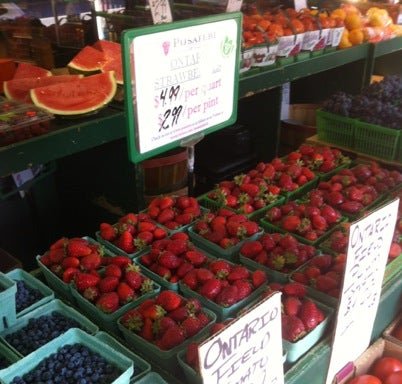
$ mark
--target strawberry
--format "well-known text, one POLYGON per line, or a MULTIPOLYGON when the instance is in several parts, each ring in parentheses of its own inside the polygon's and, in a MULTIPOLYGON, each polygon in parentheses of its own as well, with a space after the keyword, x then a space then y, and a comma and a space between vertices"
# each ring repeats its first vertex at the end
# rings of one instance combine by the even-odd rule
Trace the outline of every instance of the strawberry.
POLYGON ((196 250, 190 250, 185 253, 185 259, 189 261, 192 265, 197 267, 200 266, 206 262, 207 258, 207 257, 202 251, 196 250))
POLYGON ((390 248, 389 253, 389 257, 393 259, 397 257, 402 253, 402 249, 400 245, 398 243, 392 242, 390 248))
POLYGON ((117 229, 112 225, 108 223, 101 223, 100 226, 100 235, 103 239, 107 241, 111 241, 111 242, 115 240, 117 236, 117 229))
POLYGON ((265 271, 260 270, 256 270, 252 272, 251 277, 252 283, 254 288, 257 288, 267 282, 267 276, 265 272, 265 271))
POLYGON ((159 208, 162 210, 170 208, 174 206, 175 202, 174 198, 170 196, 164 196, 160 198, 159 203, 159 208))
POLYGON ((240 253, 244 256, 253 259, 257 254, 263 250, 263 246, 260 241, 254 240, 256 241, 248 241, 244 243, 240 250, 240 253))
POLYGON ((96 301, 96 305, 102 312, 107 313, 112 313, 116 311, 119 307, 119 297, 117 293, 115 292, 108 292, 100 295, 98 299, 96 301))
POLYGON ((314 215, 311 219, 311 221, 312 225, 315 230, 326 231, 328 228, 328 224, 324 217, 320 215, 314 215))
POLYGON ((143 279, 142 275, 140 274, 138 266, 131 266, 133 267, 128 267, 125 271, 124 276, 124 280, 132 289, 136 290, 140 289, 141 285, 142 285, 143 279))
POLYGON ((100 267, 101 263, 102 262, 101 257, 98 253, 94 252, 92 252, 92 253, 88 255, 81 258, 80 261, 80 268, 85 271, 89 271, 92 270, 97 269, 100 267))
POLYGON ((198 292, 203 296, 211 300, 212 300, 220 293, 222 288, 222 281, 216 278, 212 279, 208 280, 199 288, 198 292))
POLYGON ((354 214, 360 211, 363 207, 363 206, 360 202, 354 201, 344 201, 339 207, 340 210, 345 212, 354 214))
POLYGON ((161 277, 166 280, 170 280, 172 276, 172 272, 167 268, 163 266, 158 264, 154 264, 156 268, 152 269, 151 266, 150 267, 151 270, 161 277))
POLYGON ((208 267, 211 272, 217 277, 219 278, 223 278, 227 276, 230 272, 231 270, 231 266, 227 261, 218 259, 219 260, 214 260, 209 263, 208 267))
POLYGON ((86 288, 82 293, 83 297, 87 299, 87 300, 91 302, 95 302, 99 297, 100 293, 98 287, 96 286, 91 286, 93 287, 86 288))
POLYGON ((106 276, 100 280, 98 284, 99 290, 102 293, 110 292, 115 291, 119 283, 119 278, 118 278, 114 276, 106 276))
POLYGON ((140 312, 144 318, 148 318, 154 320, 158 319, 162 317, 166 314, 166 312, 160 305, 154 304, 152 304, 145 307, 146 308, 141 308, 140 312))
POLYGON ((239 301, 249 296, 253 290, 253 286, 250 281, 246 280, 235 280, 233 283, 233 285, 237 287, 238 292, 237 293, 237 301, 239 301))
POLYGON ((301 319, 296 316, 282 315, 282 337, 286 340, 291 341, 289 342, 294 342, 301 338, 306 334, 306 330, 304 325, 301 319))
POLYGON ((155 228, 155 230, 153 232, 153 238, 156 240, 158 240, 166 238, 167 234, 167 233, 164 229, 160 228, 155 228))
POLYGON ((316 327, 319 323, 319 316, 322 316, 317 312, 321 312, 320 310, 314 302, 310 300, 304 300, 301 307, 299 311, 298 317, 300 318, 304 325, 307 331, 310 331, 316 327))
POLYGON ((65 257, 62 261, 61 264, 64 269, 71 268, 78 268, 80 264, 80 260, 78 258, 67 256, 69 257, 65 257))
POLYGON ((134 308, 124 313, 120 320, 120 323, 126 328, 132 331, 140 331, 140 330, 143 326, 143 321, 144 321, 143 317, 137 308, 134 308))
POLYGON ((213 278, 214 278, 214 276, 213 272, 206 268, 198 268, 196 271, 196 277, 199 283, 202 284, 207 281, 213 278))
POLYGON ((49 251, 48 256, 49 254, 49 259, 51 264, 61 264, 65 256, 65 250, 62 248, 56 248, 54 249, 49 251))
POLYGON ((67 283, 67 284, 71 282, 74 278, 77 272, 79 272, 80 271, 76 268, 72 267, 68 267, 63 271, 62 278, 63 282, 67 283))
POLYGON ((195 371, 199 372, 199 357, 198 350, 199 344, 195 342, 191 342, 187 347, 185 355, 185 359, 188 365, 190 365, 195 371))
POLYGON ((120 279, 122 275, 122 271, 120 267, 114 264, 110 264, 106 266, 104 272, 104 276, 114 276, 120 279))
POLYGON ((238 300, 238 290, 237 286, 233 285, 227 285, 229 286, 223 288, 215 298, 215 302, 219 305, 223 306, 224 307, 229 307, 236 303, 238 300))
POLYGON ((112 264, 120 267, 121 268, 125 268, 127 265, 132 264, 132 260, 127 256, 115 256, 113 257, 103 257, 102 259, 102 263, 107 265, 112 264))
POLYGON ((187 307, 185 306, 179 306, 178 308, 168 313, 167 316, 174 320, 176 322, 181 322, 185 320, 189 315, 189 311, 187 307))
POLYGON ((284 230, 289 232, 293 232, 297 230, 301 224, 301 220, 300 217, 293 215, 288 215, 283 218, 282 221, 281 225, 284 230))
POLYGON ((325 254, 323 254, 315 257, 311 260, 311 264, 317 267, 321 270, 327 270, 332 265, 333 259, 331 255, 325 254))
POLYGON ((129 254, 135 252, 134 243, 132 234, 129 231, 125 230, 127 231, 123 231, 119 237, 114 243, 117 247, 121 249, 125 252, 129 254))
POLYGON ((186 303, 185 306, 187 308, 188 312, 190 315, 194 315, 198 313, 201 309, 201 302, 196 298, 189 298, 186 303))
POLYGON ((166 331, 159 341, 159 347, 163 350, 168 350, 182 343, 183 343, 186 338, 185 332, 182 328, 177 325, 178 326, 173 326, 166 330, 166 331))
POLYGON ((90 287, 96 286, 99 283, 100 279, 99 277, 93 274, 80 272, 77 272, 74 276, 74 281, 76 288, 77 286, 78 291, 82 292, 86 289, 90 287))
POLYGON ((139 333, 138 333, 141 337, 150 342, 154 340, 153 324, 154 324, 152 319, 148 317, 145 317, 143 321, 143 323, 139 333))
POLYGON ((170 208, 167 208, 162 210, 157 218, 157 222, 161 224, 165 224, 175 219, 175 212, 174 210, 170 208))
POLYGON ((187 233, 183 232, 177 232, 170 236, 171 241, 172 240, 182 240, 180 241, 185 242, 189 241, 189 237, 187 233))
POLYGON ((189 262, 184 261, 177 270, 176 273, 176 274, 180 280, 181 279, 190 271, 194 269, 194 266, 189 262))
POLYGON ((286 283, 282 288, 283 293, 289 296, 296 296, 301 298, 305 296, 306 294, 306 287, 298 283, 286 283))
POLYGON ((190 271, 182 278, 182 283, 186 285, 191 289, 194 290, 197 288, 198 282, 197 277, 197 273, 195 269, 194 269, 190 271))
POLYGON ((177 256, 173 253, 169 251, 163 251, 165 252, 161 253, 158 259, 158 263, 164 267, 165 267, 169 269, 175 269, 179 267, 182 262, 182 259, 177 256))
POLYGON ((325 275, 319 275, 315 280, 315 281, 314 285, 316 289, 323 292, 327 292, 339 286, 338 281, 329 276, 325 275))
POLYGON ((148 221, 140 221, 137 226, 138 228, 138 232, 150 232, 152 233, 157 227, 155 223, 148 221))
POLYGON ((88 242, 86 240, 79 238, 73 238, 68 241, 67 248, 67 253, 69 256, 76 257, 81 257, 86 256, 92 253, 92 249, 88 246, 88 242))
POLYGON ((236 265, 232 267, 231 271, 227 277, 227 280, 230 282, 241 279, 246 279, 249 277, 250 273, 250 271, 245 267, 240 265, 236 265))
POLYGON ((168 290, 160 292, 156 299, 156 304, 160 305, 160 306, 168 312, 172 311, 180 306, 182 302, 182 300, 181 296, 176 293, 176 292, 168 290))
POLYGON ((289 296, 284 298, 282 303, 283 311, 286 315, 294 316, 298 316, 297 315, 302 305, 301 301, 298 297, 294 296, 289 296))
POLYGON ((181 326, 183 329, 187 338, 191 337, 198 333, 202 328, 202 325, 199 319, 196 317, 188 316, 183 322, 182 320, 181 326))
POLYGON ((119 302, 123 305, 134 300, 137 296, 131 286, 124 282, 120 282, 117 287, 116 291, 119 297, 119 302))

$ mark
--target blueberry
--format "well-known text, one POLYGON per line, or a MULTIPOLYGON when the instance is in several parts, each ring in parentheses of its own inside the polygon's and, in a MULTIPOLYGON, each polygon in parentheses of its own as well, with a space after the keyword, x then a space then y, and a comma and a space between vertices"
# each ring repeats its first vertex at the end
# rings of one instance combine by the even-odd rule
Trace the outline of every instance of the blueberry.
POLYGON ((17 286, 17 290, 15 298, 16 298, 16 309, 17 313, 27 308, 36 302, 43 298, 43 296, 40 291, 35 288, 29 286, 22 280, 16 281, 17 286))

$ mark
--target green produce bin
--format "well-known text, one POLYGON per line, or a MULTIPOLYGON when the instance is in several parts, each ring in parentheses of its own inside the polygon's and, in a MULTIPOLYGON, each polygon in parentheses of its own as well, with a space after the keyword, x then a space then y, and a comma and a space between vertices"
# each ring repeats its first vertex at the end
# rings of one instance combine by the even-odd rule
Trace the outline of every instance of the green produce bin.
POLYGON ((4 369, 8 368, 10 366, 19 360, 20 360, 21 357, 19 356, 12 350, 5 345, 1 343, 0 344, 0 359, 4 359, 8 364, 8 366, 6 366, 3 368, 0 367, 0 372, 4 369))
POLYGON ((16 283, 6 275, 0 272, 0 332, 6 327, 13 325, 16 321, 16 313, 15 296, 17 289, 16 283))

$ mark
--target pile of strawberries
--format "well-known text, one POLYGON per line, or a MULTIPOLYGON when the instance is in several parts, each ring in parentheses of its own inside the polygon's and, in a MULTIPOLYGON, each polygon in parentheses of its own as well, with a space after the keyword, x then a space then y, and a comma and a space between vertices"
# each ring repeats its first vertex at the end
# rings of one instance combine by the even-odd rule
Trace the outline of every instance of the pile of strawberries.
POLYGON ((100 229, 99 233, 102 238, 103 239, 113 244, 128 254, 132 254, 141 251, 155 241, 167 237, 167 231, 156 225, 149 215, 144 213, 129 213, 122 217, 121 217, 117 223, 112 225, 104 222, 100 224, 100 229))
POLYGON ((126 312, 119 320, 120 324, 129 330, 135 333, 164 351, 169 350, 181 344, 187 339, 197 334, 213 320, 202 309, 200 302, 194 298, 186 299, 172 290, 160 291, 159 295, 154 298, 146 300, 137 307, 126 312))
POLYGON ((171 283, 176 283, 185 276, 187 272, 206 263, 207 259, 207 255, 200 250, 195 248, 193 244, 189 242, 189 238, 187 234, 183 232, 177 232, 169 238, 164 239, 154 242, 149 252, 139 257, 139 263, 164 279, 171 283))
POLYGON ((110 257, 104 259, 105 268, 99 271, 93 270, 86 272, 77 272, 74 277, 74 286, 82 296, 97 306, 103 313, 113 313, 121 307, 131 302, 146 293, 154 291, 154 285, 153 281, 143 276, 139 271, 139 267, 132 264, 132 262, 128 257, 122 256, 110 257))
POLYGON ((291 279, 302 284, 309 285, 317 290, 333 297, 338 298, 341 292, 340 291, 346 263, 346 254, 340 253, 335 256, 324 254, 317 256, 312 259, 303 267, 291 275, 291 279))
POLYGON ((201 217, 193 226, 193 231, 207 240, 218 245, 223 249, 227 249, 252 236, 259 232, 260 229, 257 223, 248 219, 244 214, 236 214, 234 211, 222 208, 216 213, 209 212, 201 217))
POLYGON ((302 144, 299 149, 288 154, 286 157, 287 162, 301 164, 316 172, 327 173, 332 171, 342 165, 350 163, 350 158, 342 154, 342 152, 338 149, 325 146, 315 146, 306 144, 302 144))
POLYGON ((90 272, 97 269, 101 266, 103 257, 103 247, 96 243, 91 242, 83 238, 70 238, 62 237, 52 244, 49 248, 40 258, 40 262, 48 268, 66 283, 70 283, 70 282, 78 272, 90 272))
POLYGON ((315 302, 306 296, 306 289, 304 285, 297 283, 291 283, 281 284, 272 282, 266 292, 264 292, 263 297, 272 293, 272 291, 281 291, 282 295, 281 299, 282 303, 282 338, 290 342, 296 342, 304 337, 321 323, 326 317, 323 311, 319 308, 315 302))
POLYGON ((365 207, 373 203, 382 195, 398 185, 402 182, 402 175, 399 171, 385 169, 375 162, 359 164, 351 169, 344 169, 340 171, 327 182, 320 182, 317 190, 310 191, 310 194, 317 195, 317 198, 322 198, 327 203, 343 212, 350 214, 357 214, 365 207))
POLYGON ((323 198, 316 198, 316 194, 310 193, 308 201, 291 201, 278 207, 274 207, 266 212, 265 219, 274 225, 280 228, 284 231, 294 233, 311 242, 315 242, 326 232, 335 226, 342 218, 340 212, 336 209, 324 202, 323 198))
POLYGON ((149 217, 170 230, 174 230, 191 223, 201 215, 201 209, 197 199, 193 197, 185 196, 161 196, 153 199, 149 204, 147 211, 149 217))
POLYGON ((261 270, 251 271, 242 265, 233 264, 223 259, 215 259, 210 261, 205 267, 195 268, 188 272, 180 282, 185 285, 190 289, 197 292, 197 293, 223 307, 229 307, 248 297, 254 290, 267 282, 267 277, 265 272, 261 270))
POLYGON ((301 243, 294 237, 290 234, 270 233, 266 233, 256 240, 250 241, 246 241, 242 246, 239 254, 269 268, 280 272, 287 273, 294 270, 310 259, 315 255, 316 251, 315 247, 301 243))

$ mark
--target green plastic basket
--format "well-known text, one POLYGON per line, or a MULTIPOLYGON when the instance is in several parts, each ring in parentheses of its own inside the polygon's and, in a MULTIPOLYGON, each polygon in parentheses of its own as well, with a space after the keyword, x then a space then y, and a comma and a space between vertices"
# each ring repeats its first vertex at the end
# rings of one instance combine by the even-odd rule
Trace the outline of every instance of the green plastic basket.
POLYGON ((88 319, 72 307, 57 299, 55 299, 41 306, 21 317, 17 321, 13 326, 4 330, 0 334, 0 340, 19 356, 23 358, 23 355, 5 340, 5 336, 13 333, 18 331, 26 326, 31 318, 37 318, 44 315, 48 315, 56 311, 66 317, 76 320, 80 325, 87 333, 94 334, 98 331, 98 327, 88 319))
POLYGON ((85 298, 72 286, 71 288, 71 292, 78 306, 86 316, 88 316, 93 322, 97 324, 103 329, 115 334, 118 334, 117 320, 127 311, 132 308, 136 306, 145 300, 153 297, 158 294, 161 288, 157 283, 153 282, 154 290, 140 296, 136 299, 120 307, 119 309, 112 313, 106 313, 102 311, 94 304, 85 298))
POLYGON ((110 347, 122 354, 128 358, 133 362, 133 374, 130 379, 130 384, 135 382, 136 383, 143 377, 151 371, 151 367, 149 363, 123 345, 113 337, 106 332, 100 331, 95 334, 96 338, 102 341, 110 347))
POLYGON ((400 130, 380 126, 362 121, 357 121, 355 127, 354 150, 359 153, 367 154, 381 159, 390 160, 394 160, 396 156, 397 152, 400 134, 400 130))
POLYGON ((1 272, 0 273, 0 332, 6 327, 13 325, 16 321, 16 309, 15 296, 17 289, 16 283, 9 277, 1 272))
POLYGON ((327 143, 341 146, 347 148, 354 149, 354 139, 357 120, 342 116, 331 113, 321 110, 316 110, 317 133, 319 140, 327 143))
POLYGON ((283 339, 283 348, 287 351, 286 360, 287 363, 294 363, 311 348, 322 338, 329 327, 331 322, 334 311, 333 309, 311 298, 316 303, 319 308, 323 311, 325 315, 325 319, 312 330, 299 340, 293 343, 283 339))
POLYGON ((153 343, 149 342, 140 336, 124 327, 121 323, 121 319, 118 320, 118 326, 129 346, 135 350, 137 350, 141 353, 148 359, 149 359, 160 367, 170 372, 174 373, 178 368, 177 353, 186 348, 189 343, 200 338, 209 333, 209 329, 216 320, 216 314, 208 309, 203 307, 203 310, 211 320, 210 323, 194 336, 187 339, 179 345, 169 350, 164 351, 160 349, 155 345, 153 343))
POLYGON ((316 177, 302 186, 293 191, 289 192, 281 192, 281 194, 285 196, 285 199, 287 203, 287 201, 296 199, 304 195, 311 190, 317 187, 319 181, 319 177, 317 175, 316 177))
POLYGON ((246 240, 254 240, 263 234, 263 230, 262 229, 255 234, 241 241, 235 245, 229 248, 224 249, 218 245, 204 238, 193 230, 192 226, 188 228, 188 233, 193 243, 213 256, 220 258, 224 258, 235 263, 238 259, 238 254, 241 247, 246 240))
POLYGON ((137 384, 168 384, 168 382, 163 379, 160 375, 155 372, 150 372, 138 381, 134 382, 137 384))
POLYGON ((22 316, 40 306, 54 299, 54 292, 47 286, 38 279, 33 276, 29 273, 21 269, 17 268, 7 273, 7 276, 14 281, 18 281, 22 280, 28 286, 33 289, 38 290, 43 297, 28 307, 17 313, 17 318, 22 316))
MULTIPOLYGON (((2 358, 6 360, 9 364, 9 366, 10 366, 19 360, 20 360, 21 357, 17 355, 14 351, 5 345, 1 343, 0 344, 0 358, 2 358)), ((5 369, 9 367, 5 367, 2 369, 0 369, 0 372, 5 369)))
POLYGON ((128 358, 92 335, 90 335, 79 329, 70 329, 70 330, 56 338, 49 343, 41 347, 34 354, 33 352, 0 373, 0 379, 6 384, 10 384, 15 376, 22 376, 32 370, 43 360, 47 357, 56 352, 63 346, 78 343, 85 346, 91 350, 98 353, 109 362, 121 370, 121 375, 109 384, 129 384, 133 371, 133 362, 128 358))
POLYGON ((295 56, 295 61, 297 62, 304 61, 310 59, 310 51, 302 51, 295 56))
POLYGON ((224 321, 229 318, 236 317, 237 313, 245 307, 252 302, 263 292, 266 287, 266 284, 263 284, 259 287, 254 290, 250 295, 238 302, 229 307, 224 307, 208 299, 197 292, 189 288, 185 283, 179 282, 180 290, 185 297, 190 298, 196 298, 200 301, 203 306, 208 308, 214 312, 217 317, 217 321, 224 321))
POLYGON ((398 142, 396 155, 395 160, 398 162, 402 162, 402 138, 400 137, 398 142))
POLYGON ((177 359, 186 379, 186 383, 197 384, 203 384, 203 380, 200 374, 191 367, 185 360, 185 358, 186 350, 181 350, 177 355, 177 359))

